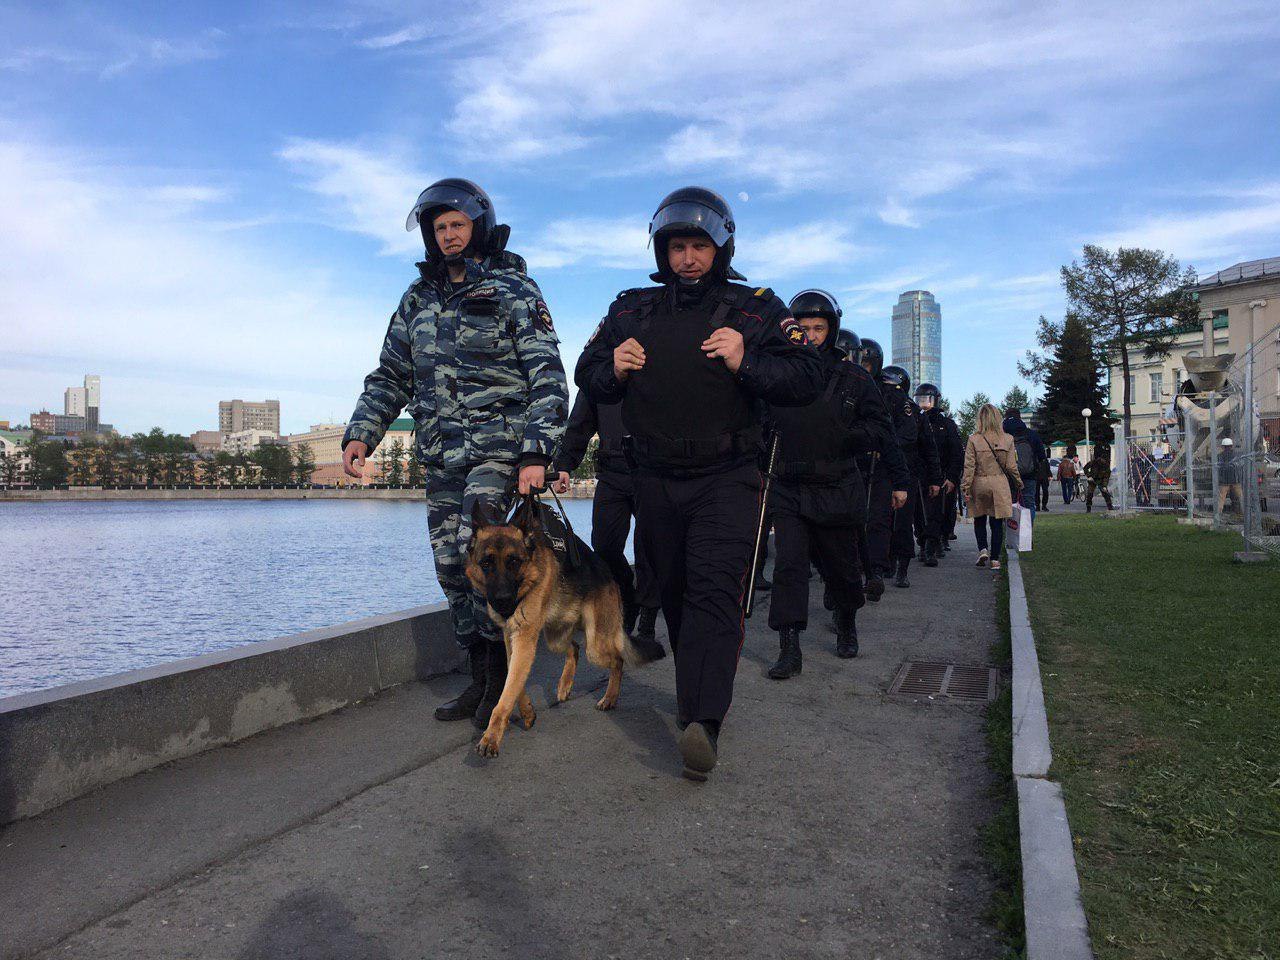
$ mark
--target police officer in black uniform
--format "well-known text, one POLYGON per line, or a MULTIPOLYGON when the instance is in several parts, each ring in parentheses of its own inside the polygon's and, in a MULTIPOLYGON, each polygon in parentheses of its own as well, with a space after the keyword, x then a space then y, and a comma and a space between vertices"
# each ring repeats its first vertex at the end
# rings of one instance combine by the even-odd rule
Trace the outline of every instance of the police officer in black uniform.
POLYGON ((847 659, 857 656, 856 610, 865 604, 857 528, 865 519, 866 489, 855 458, 862 449, 873 448, 885 452, 883 464, 898 485, 905 485, 910 476, 876 385, 862 368, 847 361, 838 344, 841 310, 834 296, 823 290, 809 289, 792 298, 790 310, 822 357, 827 379, 820 397, 804 407, 769 407, 769 423, 778 438, 778 451, 768 507, 775 534, 774 586, 770 604, 769 626, 779 632, 780 654, 768 676, 784 680, 802 672, 800 634, 807 627, 811 556, 822 574, 835 619, 837 656, 847 659))
POLYGON ((600 437, 595 458, 597 482, 592 507, 591 547, 609 567, 619 587, 623 603, 625 628, 647 662, 665 657, 665 651, 654 635, 659 604, 657 586, 640 537, 634 543, 635 573, 623 553, 636 510, 634 482, 623 449, 626 432, 623 426, 621 403, 597 404, 579 390, 554 462, 560 470, 571 473, 580 466, 593 435, 600 437))
MULTIPOLYGON (((896 511, 906 504, 907 498, 905 487, 896 496, 891 477, 879 464, 881 454, 873 449, 859 454, 858 465, 868 485, 866 533, 869 559, 865 591, 869 600, 877 601, 884 592, 884 576, 892 570, 889 554, 890 534, 894 527, 896 511)), ((877 388, 883 394, 880 377, 883 366, 883 350, 875 339, 861 337, 855 359, 871 377, 877 388)), ((892 417, 886 402, 885 411, 892 417)))
POLYGON ((634 471, 639 534, 655 573, 676 666, 680 748, 688 778, 702 780, 716 764, 720 726, 729 707, 743 634, 743 603, 761 496, 759 400, 778 405, 802 405, 814 399, 824 385, 822 363, 783 303, 767 288, 754 289, 732 281, 744 279, 731 268, 735 226, 729 204, 711 190, 688 186, 664 198, 650 223, 658 286, 624 291, 618 296, 578 362, 574 380, 596 403, 620 402, 634 471))
POLYGON ((916 498, 922 495, 922 485, 930 496, 936 496, 940 490, 942 479, 936 446, 919 409, 909 395, 910 379, 906 371, 897 365, 881 369, 880 378, 883 398, 894 424, 901 450, 913 475, 913 482, 908 485, 908 501, 904 508, 889 515, 873 515, 869 531, 873 543, 887 541, 887 553, 893 570, 895 587, 906 588, 910 586, 907 574, 910 561, 915 555, 913 528, 916 498))
POLYGON ((923 496, 919 499, 916 514, 918 525, 916 533, 924 565, 935 568, 943 555, 948 501, 959 485, 963 469, 964 451, 957 425, 940 409, 941 393, 936 385, 926 382, 918 385, 914 393, 916 403, 923 413, 926 424, 933 438, 938 454, 943 481, 942 489, 937 496, 923 496))

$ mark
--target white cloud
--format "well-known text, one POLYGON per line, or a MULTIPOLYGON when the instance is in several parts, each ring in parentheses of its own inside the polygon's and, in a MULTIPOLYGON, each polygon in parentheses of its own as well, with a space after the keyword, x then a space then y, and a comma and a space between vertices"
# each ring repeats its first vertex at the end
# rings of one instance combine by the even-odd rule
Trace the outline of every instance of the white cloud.
POLYGON ((421 247, 420 235, 404 230, 405 219, 422 189, 436 179, 420 172, 388 150, 377 151, 348 143, 293 138, 277 155, 305 175, 307 188, 326 200, 330 223, 335 227, 373 238, 382 243, 382 253, 387 255, 417 252, 421 247))
POLYGON ((652 253, 648 246, 647 220, 640 215, 616 220, 597 218, 575 218, 553 221, 524 253, 531 269, 550 269, 582 264, 594 267, 635 269, 651 267, 652 253))
POLYGON ((202 219, 182 198, 203 193, 191 184, 176 191, 177 203, 156 202, 173 192, 142 174, 116 168, 109 176, 51 149, 0 140, 0 310, 9 344, 0 381, 0 400, 15 416, 59 401, 47 391, 49 382, 71 384, 88 371, 104 376, 104 418, 127 431, 160 423, 177 431, 212 425, 218 400, 236 396, 307 396, 309 406, 283 410, 291 430, 334 408, 345 415, 376 355, 397 291, 387 291, 387 302, 371 302, 349 292, 350 281, 310 265, 301 253, 294 259, 259 248, 250 232, 229 233, 202 219))
POLYGON ((917 228, 922 225, 916 213, 902 205, 896 198, 890 197, 885 202, 878 212, 879 218, 888 225, 912 228, 917 228))
POLYGON ((432 33, 428 26, 421 25, 412 25, 390 33, 369 37, 359 41, 357 45, 370 49, 387 49, 418 42, 430 37, 432 33))
MULTIPOLYGON (((1143 247, 1161 250, 1183 261, 1237 257, 1244 259, 1272 254, 1280 245, 1280 199, 1271 199, 1203 212, 1162 214, 1149 217, 1093 242, 1108 248, 1125 247, 1143 247)), ((1280 183, 1258 188, 1258 196, 1275 198, 1280 183)))
POLYGON ((822 268, 847 266, 861 256, 862 250, 851 238, 850 229, 846 224, 830 221, 817 221, 759 235, 746 234, 738 244, 742 252, 735 259, 735 264, 750 277, 758 277, 770 280, 775 277, 788 277, 822 268))

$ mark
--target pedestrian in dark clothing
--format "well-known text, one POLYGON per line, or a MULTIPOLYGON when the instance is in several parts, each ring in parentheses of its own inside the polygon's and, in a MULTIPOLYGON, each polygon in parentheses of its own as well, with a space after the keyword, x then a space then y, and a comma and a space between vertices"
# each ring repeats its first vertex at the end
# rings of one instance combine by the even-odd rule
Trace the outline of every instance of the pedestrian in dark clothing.
POLYGON ((1047 451, 1038 433, 1027 426, 1021 417, 1021 410, 1012 407, 1005 410, 1003 425, 1004 432, 1013 437, 1019 474, 1023 484, 1019 502, 1031 511, 1033 522, 1037 507, 1038 475, 1041 461, 1047 461, 1047 451))
POLYGON ((948 502, 959 487, 964 461, 964 447, 957 424, 940 409, 941 396, 939 388, 932 383, 922 383, 915 388, 914 396, 935 443, 943 482, 940 492, 933 496, 922 495, 918 500, 916 509, 917 527, 916 534, 924 565, 934 567, 943 556, 947 526, 948 502))
POLYGON ((666 654, 655 635, 656 618, 660 603, 656 584, 641 538, 636 537, 634 547, 635 571, 627 561, 624 550, 636 510, 635 490, 630 468, 624 454, 625 433, 620 404, 596 404, 580 389, 575 400, 555 461, 564 478, 579 467, 593 435, 599 437, 595 460, 597 481, 592 507, 591 547, 608 566, 619 587, 623 603, 625 627, 638 651, 646 661, 659 659, 666 654))
POLYGON ((1052 479, 1052 471, 1049 459, 1045 458, 1039 461, 1036 475, 1038 510, 1049 511, 1048 503, 1049 499, 1050 484, 1052 479))
POLYGON ((620 403, 634 471, 639 534, 656 577, 676 668, 677 715, 685 777, 703 781, 717 762, 721 724, 729 708, 743 635, 743 606, 761 503, 759 400, 776 406, 810 404, 825 386, 823 364, 783 302, 767 288, 754 289, 733 281, 742 277, 732 270, 735 224, 729 205, 713 191, 692 187, 673 192, 659 206, 650 224, 658 286, 622 291, 587 344, 575 370, 575 382, 595 403, 620 403))

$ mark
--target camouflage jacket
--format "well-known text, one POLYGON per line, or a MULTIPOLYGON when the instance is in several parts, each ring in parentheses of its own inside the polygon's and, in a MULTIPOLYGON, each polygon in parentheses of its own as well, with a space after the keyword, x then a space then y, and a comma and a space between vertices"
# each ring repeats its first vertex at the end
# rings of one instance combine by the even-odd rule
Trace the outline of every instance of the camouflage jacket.
POLYGON ((363 440, 372 452, 400 411, 406 407, 416 423, 416 455, 427 468, 465 468, 487 460, 521 465, 549 462, 559 442, 568 410, 567 387, 551 317, 537 285, 525 274, 523 259, 505 252, 481 261, 467 261, 466 279, 456 286, 436 277, 426 264, 418 264, 421 276, 408 288, 390 321, 377 368, 369 374, 341 444, 363 440))

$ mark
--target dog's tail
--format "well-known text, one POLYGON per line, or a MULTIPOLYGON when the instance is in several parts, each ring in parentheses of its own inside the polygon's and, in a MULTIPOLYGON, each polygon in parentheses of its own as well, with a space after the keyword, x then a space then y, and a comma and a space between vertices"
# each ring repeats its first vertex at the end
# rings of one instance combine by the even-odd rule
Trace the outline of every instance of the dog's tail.
POLYGON ((620 627, 619 632, 622 638, 621 643, 621 655, 626 665, 632 667, 641 667, 659 658, 642 654, 635 646, 626 631, 620 627))

